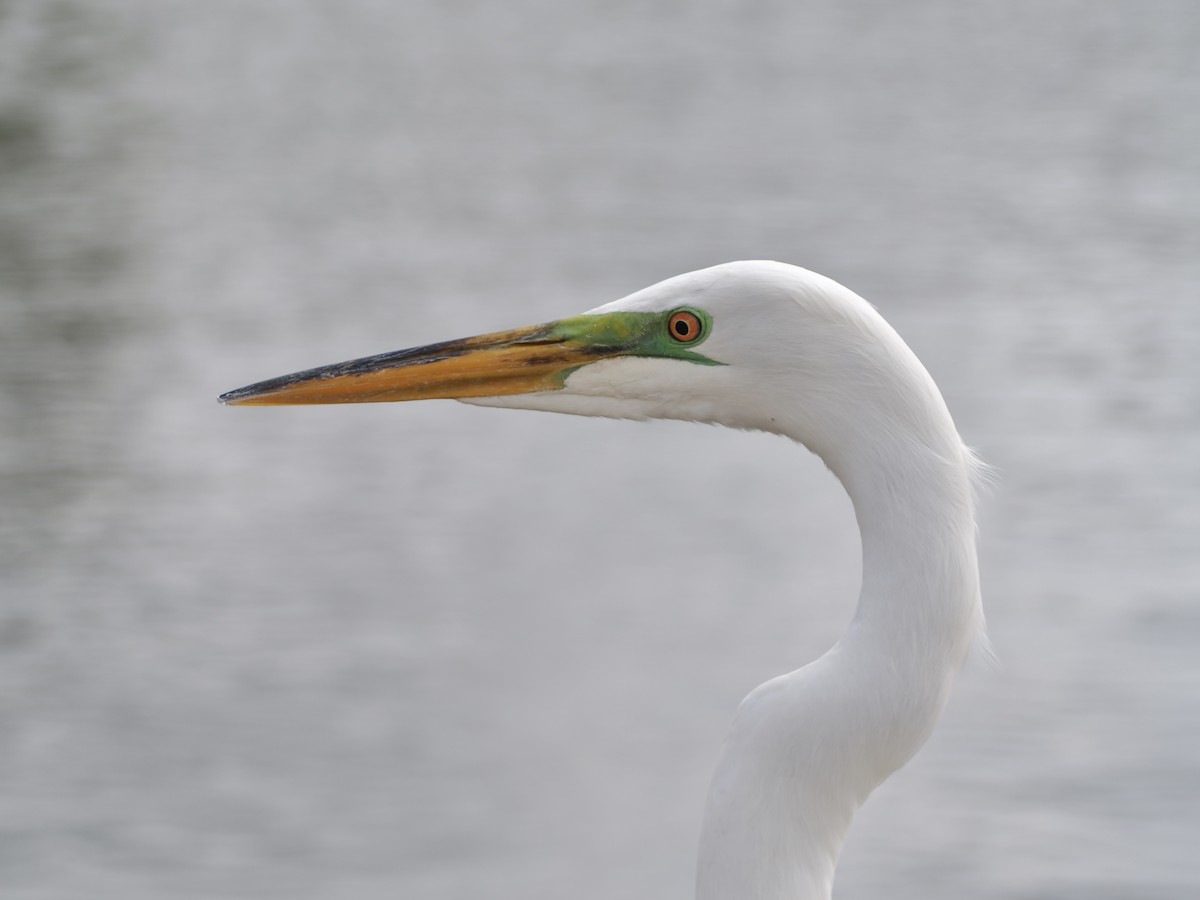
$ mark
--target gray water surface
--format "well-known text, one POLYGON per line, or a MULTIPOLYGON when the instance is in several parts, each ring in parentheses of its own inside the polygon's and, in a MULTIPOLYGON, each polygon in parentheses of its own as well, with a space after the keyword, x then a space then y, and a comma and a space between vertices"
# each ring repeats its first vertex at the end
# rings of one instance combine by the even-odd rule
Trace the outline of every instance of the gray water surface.
POLYGON ((1200 60, 1200 6, 1182 2, 915 3, 579 2, 20 0, 0 6, 0 670, 0 895, 17 900, 244 898, 688 898, 706 782, 736 702, 757 683, 819 656, 848 622, 857 588, 858 532, 841 488, 812 456, 781 439, 678 424, 621 423, 437 404, 272 410, 220 408, 219 392, 302 367, 579 312, 676 273, 736 258, 781 258, 832 275, 876 303, 938 379, 964 435, 1001 473, 982 520, 985 603, 1001 667, 969 669, 930 745, 873 796, 856 821, 838 873, 838 898, 1189 899, 1200 895, 1200 60))

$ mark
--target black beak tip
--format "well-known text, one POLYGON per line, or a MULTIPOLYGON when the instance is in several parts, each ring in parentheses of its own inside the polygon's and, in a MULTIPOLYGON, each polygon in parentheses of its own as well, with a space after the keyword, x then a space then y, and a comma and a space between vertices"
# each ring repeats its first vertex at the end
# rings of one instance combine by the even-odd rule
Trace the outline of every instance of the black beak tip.
POLYGON ((245 387, 239 388, 222 394, 217 398, 219 403, 226 405, 236 405, 240 402, 263 393, 257 384, 245 387))

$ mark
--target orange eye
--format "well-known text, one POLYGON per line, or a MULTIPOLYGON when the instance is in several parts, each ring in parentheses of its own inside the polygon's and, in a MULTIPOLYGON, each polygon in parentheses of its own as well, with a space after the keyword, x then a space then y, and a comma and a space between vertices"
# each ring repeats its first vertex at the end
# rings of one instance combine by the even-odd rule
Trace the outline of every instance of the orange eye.
POLYGON ((679 311, 672 314, 668 321, 668 329, 672 338, 683 343, 693 342, 701 336, 702 326, 700 319, 693 312, 679 311))

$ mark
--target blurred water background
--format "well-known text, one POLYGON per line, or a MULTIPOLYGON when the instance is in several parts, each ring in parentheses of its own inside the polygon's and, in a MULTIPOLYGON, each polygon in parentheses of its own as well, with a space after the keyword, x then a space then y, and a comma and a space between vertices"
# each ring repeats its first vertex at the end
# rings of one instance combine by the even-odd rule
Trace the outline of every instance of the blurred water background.
POLYGON ((251 898, 688 898, 706 781, 734 706, 755 684, 816 657, 838 637, 857 595, 858 540, 848 502, 815 458, 780 439, 680 424, 621 423, 437 404, 270 410, 220 408, 217 393, 269 376, 358 355, 560 317, 682 271, 736 258, 781 258, 832 275, 878 304, 938 379, 964 435, 1002 474, 982 520, 985 599, 1001 668, 968 670, 931 744, 872 797, 854 826, 838 876, 837 897, 1187 900, 1200 892, 1200 6, 1186 2, 603 2, 7 0, 0 10, 0 894, 12 900, 251 898))

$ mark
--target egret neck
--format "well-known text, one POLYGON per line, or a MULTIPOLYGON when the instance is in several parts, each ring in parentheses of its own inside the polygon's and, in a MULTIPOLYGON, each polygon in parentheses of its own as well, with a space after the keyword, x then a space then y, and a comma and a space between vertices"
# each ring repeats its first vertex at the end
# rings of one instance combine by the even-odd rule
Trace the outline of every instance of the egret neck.
MULTIPOLYGON (((983 625, 975 541, 973 482, 977 463, 959 438, 939 391, 904 344, 905 366, 888 368, 910 380, 886 384, 876 403, 856 404, 846 417, 827 410, 819 434, 804 425, 807 414, 788 419, 782 397, 774 401, 776 430, 814 449, 839 479, 852 500, 862 539, 862 587, 854 618, 839 642, 817 661, 758 686, 740 705, 721 753, 706 806, 697 871, 697 900, 829 900, 839 854, 854 814, 873 789, 914 755, 934 729, 955 678, 983 625)), ((872 323, 890 345, 894 333, 881 318, 872 323)))

